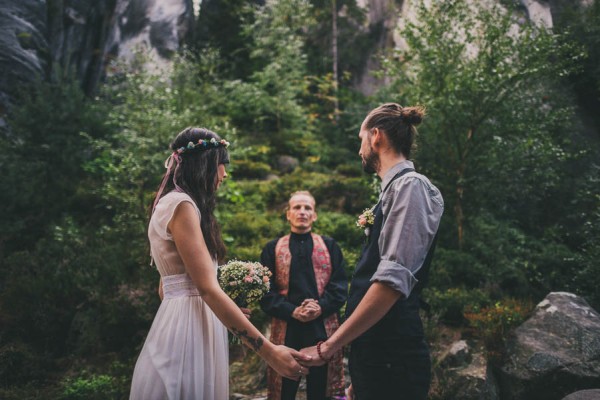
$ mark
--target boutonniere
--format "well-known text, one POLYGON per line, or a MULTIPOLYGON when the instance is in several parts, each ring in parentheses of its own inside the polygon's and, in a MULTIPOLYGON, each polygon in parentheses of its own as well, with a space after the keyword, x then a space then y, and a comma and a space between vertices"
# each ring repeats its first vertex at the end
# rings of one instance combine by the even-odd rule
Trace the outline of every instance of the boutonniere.
POLYGON ((364 229, 365 235, 369 237, 370 231, 370 227, 374 224, 375 216, 373 212, 373 211, 375 207, 373 205, 373 207, 365 209, 362 214, 358 217, 356 224, 357 227, 364 229))

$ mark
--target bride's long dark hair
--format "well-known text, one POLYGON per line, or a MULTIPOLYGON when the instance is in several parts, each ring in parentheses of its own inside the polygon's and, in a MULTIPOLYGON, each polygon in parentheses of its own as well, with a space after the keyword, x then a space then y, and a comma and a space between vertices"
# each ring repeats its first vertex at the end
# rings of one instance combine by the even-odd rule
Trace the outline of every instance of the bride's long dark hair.
MULTIPOLYGON (((214 215, 216 204, 217 174, 218 165, 229 163, 229 156, 225 146, 220 147, 200 149, 179 154, 179 168, 170 168, 163 190, 158 192, 156 196, 162 197, 168 193, 176 189, 175 183, 179 189, 188 194, 194 201, 201 213, 200 223, 205 242, 210 253, 220 262, 224 260, 226 253, 226 248, 222 239, 220 227, 214 215)), ((171 144, 171 149, 175 152, 182 147, 186 147, 189 142, 197 143, 201 139, 209 140, 213 138, 220 142, 221 138, 216 133, 204 128, 189 127, 180 132, 171 144)))

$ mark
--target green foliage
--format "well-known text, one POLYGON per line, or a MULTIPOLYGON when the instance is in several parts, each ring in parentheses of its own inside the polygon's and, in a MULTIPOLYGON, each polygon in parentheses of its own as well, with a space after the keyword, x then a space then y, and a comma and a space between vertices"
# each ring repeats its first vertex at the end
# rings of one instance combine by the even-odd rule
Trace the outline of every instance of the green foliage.
POLYGON ((598 261, 600 257, 600 193, 598 189, 600 185, 600 166, 593 160, 591 166, 580 178, 583 183, 578 189, 574 198, 566 207, 570 210, 585 210, 579 213, 569 212, 569 218, 561 228, 568 231, 566 235, 570 244, 577 248, 579 252, 570 257, 570 261, 577 266, 574 270, 574 276, 570 284, 569 289, 584 296, 597 311, 600 307, 600 293, 598 289, 600 282, 600 274, 598 261))
POLYGON ((600 1, 594 1, 587 5, 572 4, 566 5, 556 23, 556 29, 564 33, 562 40, 579 44, 585 51, 587 56, 581 63, 581 68, 576 75, 570 77, 570 82, 574 89, 582 118, 581 137, 574 138, 581 144, 577 149, 579 156, 573 166, 569 183, 566 189, 573 196, 562 196, 559 200, 564 208, 570 211, 564 219, 560 221, 560 229, 568 234, 563 235, 565 241, 570 247, 579 250, 578 254, 571 258, 577 265, 571 285, 572 290, 585 295, 586 298, 597 310, 600 306, 600 296, 597 288, 600 283, 600 275, 597 262, 600 248, 600 194, 598 190, 600 182, 600 167, 598 163, 600 148, 598 144, 600 127, 600 115, 597 111, 600 105, 600 1))
POLYGON ((255 162, 257 161, 238 159, 240 160, 233 160, 233 167, 235 171, 235 176, 238 178, 257 178, 262 179, 266 178, 271 171, 271 167, 267 164, 262 162, 255 162))
MULTIPOLYGON (((290 231, 284 210, 291 192, 309 189, 316 198, 318 215, 315 232, 333 237, 342 247, 351 275, 365 237, 355 223, 358 215, 377 201, 377 180, 362 174, 356 134, 369 106, 386 101, 426 105, 430 113, 421 128, 416 164, 442 191, 447 204, 426 296, 436 321, 463 327, 467 320, 492 344, 524 315, 506 297, 537 300, 551 290, 568 290, 582 295, 599 309, 600 208, 598 150, 584 126, 571 122, 576 109, 564 76, 577 84, 596 88, 597 24, 589 23, 560 35, 523 23, 509 11, 451 0, 418 6, 418 20, 407 23, 401 34, 409 46, 384 60, 389 85, 371 99, 351 90, 352 77, 344 73, 337 88, 329 72, 330 1, 282 0, 259 7, 238 7, 238 2, 202 2, 206 15, 200 14, 207 40, 176 57, 172 69, 157 76, 140 71, 144 56, 131 66, 116 66, 97 98, 85 98, 76 82, 42 83, 27 90, 8 119, 11 132, 0 137, 0 166, 4 170, 0 196, 4 211, 0 216, 0 398, 125 398, 134 361, 158 306, 156 269, 150 268, 146 235, 149 205, 161 178, 170 140, 186 126, 206 126, 231 141, 230 179, 219 189, 217 213, 230 258, 257 260, 266 242, 290 231), (290 155, 299 163, 293 172, 279 171, 277 156, 290 155), (574 43, 579 43, 587 52, 585 60, 574 43), (119 367, 101 360, 109 354, 119 367), (342 112, 334 115, 335 101, 341 104, 342 112), (232 35, 221 36, 215 28, 223 28, 232 35)), ((368 57, 357 49, 371 47, 375 36, 364 37, 363 14, 352 1, 339 0, 340 69, 357 71, 368 57)), ((256 309, 251 321, 262 326, 268 318, 256 309)), ((598 5, 580 11, 595 22, 598 5)))
POLYGON ((510 298, 508 298, 487 307, 474 306, 470 307, 465 311, 464 315, 472 328, 475 335, 483 339, 488 355, 495 360, 497 360, 509 331, 521 324, 529 314, 533 308, 531 302, 525 302, 510 298))
POLYGON ((229 248, 228 256, 231 258, 237 258, 243 260, 258 260, 263 247, 268 241, 280 236, 285 230, 285 226, 280 217, 272 213, 267 213, 256 210, 243 209, 235 211, 230 214, 225 216, 221 213, 222 217, 220 221, 224 227, 223 233, 225 241, 229 248))
POLYGON ((249 55, 257 67, 247 82, 237 80, 226 83, 225 88, 229 94, 227 107, 237 125, 245 126, 247 138, 242 144, 253 145, 258 141, 271 147, 274 154, 289 154, 303 157, 312 153, 315 143, 312 126, 302 104, 302 97, 307 89, 306 57, 303 52, 303 29, 310 28, 312 23, 308 13, 310 6, 306 0, 286 0, 288 1, 268 2, 264 7, 256 9, 254 22, 244 25, 244 35, 251 39, 252 47, 249 55))
POLYGON ((86 98, 75 83, 51 84, 39 82, 36 86, 23 88, 20 101, 24 106, 17 108, 7 119, 13 129, 11 135, 0 136, 0 166, 4 172, 4 177, 0 182, 0 200, 4 211, 0 217, 0 225, 3 229, 0 241, 6 251, 17 251, 24 248, 23 244, 34 242, 47 233, 49 225, 61 219, 66 209, 79 217, 94 209, 96 201, 76 191, 86 177, 82 165, 95 156, 90 144, 90 138, 101 138, 110 131, 104 121, 106 108, 98 106, 86 98))
POLYGON ((600 123, 600 117, 597 112, 600 107, 600 2, 593 1, 586 5, 575 2, 571 4, 566 4, 556 20, 556 29, 564 34, 564 41, 581 45, 585 51, 587 56, 582 62, 580 71, 571 80, 578 98, 578 103, 587 116, 595 122, 589 128, 598 134, 600 123))
POLYGON ((264 246, 268 241, 287 233, 289 229, 284 210, 291 193, 298 190, 309 190, 315 196, 319 217, 314 226, 316 232, 333 237, 345 250, 344 254, 349 260, 348 265, 352 268, 358 256, 364 235, 355 225, 357 217, 364 207, 369 206, 369 197, 370 189, 362 179, 341 177, 332 180, 330 175, 297 171, 272 181, 227 181, 220 196, 224 201, 218 212, 219 219, 223 227, 223 237, 229 248, 229 257, 241 259, 257 259, 264 246), (268 209, 274 208, 275 212, 268 209))
POLYGON ((266 199, 269 205, 275 206, 284 207, 288 200, 291 193, 298 190, 307 190, 311 192, 315 198, 318 207, 359 215, 365 207, 371 207, 371 189, 368 184, 368 180, 364 178, 346 177, 338 175, 332 180, 331 173, 315 172, 310 172, 302 170, 298 170, 293 174, 285 175, 280 179, 273 182, 270 186, 271 190, 266 195, 266 199))
POLYGON ((358 6, 356 1, 350 0, 312 0, 313 7, 311 12, 316 22, 314 28, 308 33, 307 44, 307 54, 309 58, 311 72, 320 75, 328 73, 332 70, 332 58, 331 51, 333 35, 332 30, 332 6, 335 2, 337 14, 337 31, 338 67, 340 71, 347 71, 357 75, 362 72, 366 59, 363 55, 368 53, 375 44, 378 38, 372 36, 366 26, 366 9, 358 6))
POLYGON ((491 300, 486 292, 480 289, 468 289, 457 287, 444 290, 435 289, 433 286, 424 290, 424 297, 427 303, 431 306, 431 310, 439 316, 439 320, 449 325, 459 326, 465 323, 464 312, 475 307, 483 307, 490 304, 491 300))
POLYGON ((45 372, 43 362, 40 357, 36 355, 35 351, 21 341, 15 341, 10 343, 5 344, 0 347, 0 388, 18 384, 23 384, 43 378, 45 372))
POLYGON ((357 227, 356 223, 358 215, 346 214, 339 212, 318 211, 318 219, 314 225, 315 232, 334 238, 343 250, 344 258, 346 262, 346 275, 351 278, 355 266, 358 260, 365 237, 363 230, 357 227))
POLYGON ((49 399, 55 399, 59 397, 59 392, 57 388, 53 386, 48 387, 48 386, 43 387, 36 381, 31 381, 24 385, 16 387, 16 386, 5 388, 0 387, 0 397, 4 400, 26 400, 49 399))
POLYGON ((200 5, 201 9, 197 22, 195 35, 192 46, 201 52, 209 48, 218 48, 224 61, 220 67, 222 75, 234 79, 238 78, 242 79, 248 77, 254 69, 249 57, 249 49, 246 43, 248 39, 243 33, 243 22, 249 23, 254 19, 253 6, 258 2, 254 0, 205 0, 200 5))
POLYGON ((118 379, 112 376, 102 374, 98 375, 93 374, 88 376, 85 372, 81 376, 73 379, 66 379, 63 383, 64 388, 60 400, 91 400, 120 399, 124 398, 128 395, 129 389, 119 382, 118 379))
POLYGON ((522 24, 509 12, 497 5, 471 4, 453 0, 418 6, 417 22, 407 22, 401 33, 408 47, 385 61, 386 74, 395 81, 381 94, 389 99, 397 99, 412 104, 425 104, 429 110, 427 122, 420 130, 420 151, 417 155, 418 161, 440 186, 446 200, 447 212, 455 219, 456 241, 462 246, 465 222, 479 207, 496 206, 482 202, 479 193, 489 193, 492 198, 507 192, 523 197, 533 209, 543 194, 540 186, 551 184, 564 159, 564 136, 560 136, 568 127, 573 111, 560 102, 552 85, 571 71, 583 55, 571 46, 560 43, 556 35, 526 23, 522 24), (520 181, 520 171, 527 171, 528 178, 520 181), (507 184, 512 184, 517 191, 505 190, 507 184))
MULTIPOLYGON (((586 56, 579 45, 565 36, 530 24, 516 12, 498 5, 449 0, 441 2, 420 2, 415 20, 407 22, 400 32, 407 45, 384 60, 384 74, 392 83, 377 95, 383 100, 395 100, 407 104, 424 104, 429 114, 420 130, 417 165, 440 187, 447 205, 440 232, 441 238, 433 266, 431 284, 440 289, 452 288, 459 282, 467 288, 483 288, 494 296, 505 295, 543 297, 548 290, 570 290, 595 299, 595 292, 581 282, 577 273, 591 277, 597 267, 580 268, 583 243, 589 243, 587 235, 572 236, 584 222, 593 223, 598 205, 593 196, 587 197, 586 206, 569 208, 586 191, 597 177, 589 154, 598 154, 591 142, 577 133, 573 102, 565 83, 565 77, 576 76, 586 56), (587 210, 575 224, 572 211, 576 208, 587 210)), ((597 237, 594 229, 589 236, 597 237)))

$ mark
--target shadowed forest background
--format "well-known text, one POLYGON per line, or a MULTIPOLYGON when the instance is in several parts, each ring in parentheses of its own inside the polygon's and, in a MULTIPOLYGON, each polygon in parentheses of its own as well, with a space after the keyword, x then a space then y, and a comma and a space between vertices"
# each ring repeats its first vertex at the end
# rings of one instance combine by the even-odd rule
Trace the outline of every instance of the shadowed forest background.
MULTIPOLYGON (((358 129, 368 110, 384 102, 426 106, 428 114, 420 128, 414 163, 441 191, 447 203, 425 298, 432 308, 425 318, 430 342, 436 342, 443 326, 459 329, 484 341, 491 357, 501 353, 503 339, 549 291, 567 291, 583 296, 596 310, 600 309, 600 74, 600 3, 564 9, 552 31, 532 25, 510 1, 501 1, 502 7, 467 6, 461 1, 432 2, 434 6, 416 6, 418 20, 406 20, 399 32, 407 46, 375 55, 380 66, 373 74, 380 84, 369 96, 355 89, 356 76, 363 73, 375 38, 358 29, 366 14, 353 0, 281 0, 260 5, 250 1, 224 0, 216 7, 200 8, 196 28, 181 52, 172 55, 171 70, 155 75, 144 70, 146 55, 141 51, 134 63, 111 63, 101 85, 90 91, 73 70, 56 68, 33 85, 21 85, 10 109, 2 110, 6 124, 0 127, 0 204, 0 398, 126 399, 133 366, 158 306, 158 273, 150 264, 146 231, 149 207, 163 173, 170 142, 185 126, 206 126, 231 142, 229 178, 220 190, 217 211, 230 259, 257 260, 264 244, 289 230, 283 211, 291 191, 310 190, 316 198, 319 215, 314 231, 333 237, 341 246, 351 274, 365 236, 355 224, 358 215, 377 200, 377 179, 363 173, 358 153, 358 129), (337 69, 333 73, 332 38, 337 38, 337 69), (337 31, 332 34, 332 5, 337 9, 337 31)), ((255 306, 253 321, 266 328, 267 317, 255 306)), ((256 360, 232 371, 234 377, 261 364, 256 360)), ((240 390, 260 390, 265 383, 259 380, 240 390)), ((232 358, 242 350, 233 347, 232 358)))

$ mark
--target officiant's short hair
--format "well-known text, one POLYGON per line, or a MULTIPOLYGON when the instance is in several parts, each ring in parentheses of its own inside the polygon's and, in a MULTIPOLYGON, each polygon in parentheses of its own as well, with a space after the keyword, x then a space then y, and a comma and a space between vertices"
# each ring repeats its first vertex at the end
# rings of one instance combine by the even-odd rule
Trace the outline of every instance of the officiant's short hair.
POLYGON ((286 210, 289 209, 289 204, 293 197, 300 195, 304 195, 309 197, 312 199, 313 203, 315 206, 316 208, 316 201, 313 195, 308 191, 304 190, 299 190, 301 191, 296 191, 292 193, 291 194, 288 200, 288 203, 286 207, 286 210))

